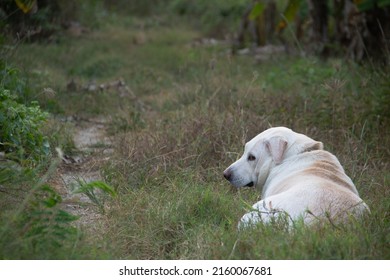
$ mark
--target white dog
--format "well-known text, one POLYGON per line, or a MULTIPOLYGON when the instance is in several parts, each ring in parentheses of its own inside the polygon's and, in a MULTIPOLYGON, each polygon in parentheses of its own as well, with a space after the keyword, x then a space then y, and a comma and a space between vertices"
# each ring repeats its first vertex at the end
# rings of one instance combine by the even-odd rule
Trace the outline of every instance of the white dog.
POLYGON ((296 133, 286 127, 275 127, 262 132, 246 144, 243 156, 235 162, 224 171, 224 176, 234 187, 255 186, 262 189, 262 200, 253 205, 254 211, 245 214, 240 221, 239 228, 255 224, 259 222, 268 222, 277 217, 282 213, 290 219, 290 223, 299 219, 303 219, 304 223, 309 224, 316 220, 328 219, 332 222, 343 221, 352 215, 357 217, 370 210, 359 196, 356 188, 351 180, 345 173, 337 158, 329 152, 323 150, 323 144, 312 139, 302 134, 296 133))

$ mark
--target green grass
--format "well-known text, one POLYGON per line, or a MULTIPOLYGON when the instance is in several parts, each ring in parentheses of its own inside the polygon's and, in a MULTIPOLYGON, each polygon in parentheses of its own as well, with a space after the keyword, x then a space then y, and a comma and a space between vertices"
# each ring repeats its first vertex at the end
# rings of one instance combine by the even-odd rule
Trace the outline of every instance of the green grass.
MULTIPOLYGON (((100 238, 98 247, 94 242, 96 236, 83 236, 81 249, 66 249, 54 258, 89 258, 172 259, 389 259, 390 226, 389 159, 390 135, 388 109, 389 72, 337 59, 322 61, 315 58, 290 57, 282 55, 267 62, 255 63, 251 57, 229 57, 227 46, 195 46, 191 43, 202 35, 184 25, 176 26, 150 26, 140 31, 139 20, 121 25, 119 19, 79 39, 63 37, 59 44, 21 44, 12 60, 30 74, 29 83, 40 93, 44 87, 53 88, 57 93, 50 103, 45 96, 37 96, 43 107, 55 114, 91 116, 104 115, 113 120, 108 130, 113 139, 114 155, 100 168, 105 182, 114 188, 119 195, 112 199, 105 215, 105 223, 101 231, 94 233, 100 238), (339 228, 328 225, 321 228, 309 228, 298 226, 289 232, 280 226, 260 225, 256 228, 242 232, 237 232, 237 222, 251 204, 259 200, 259 193, 252 189, 236 191, 222 177, 223 170, 239 156, 244 142, 270 126, 284 125, 322 141, 327 149, 336 154, 357 187, 361 196, 371 208, 371 216, 339 228), (73 78, 84 84, 95 78, 98 84, 114 80, 121 76, 137 97, 137 101, 106 92, 66 92, 66 83, 73 78), (145 37, 144 43, 134 43, 134 36, 141 31, 145 37), (90 249, 91 254, 86 254, 84 248, 90 249)), ((33 254, 16 257, 34 258, 33 254)))

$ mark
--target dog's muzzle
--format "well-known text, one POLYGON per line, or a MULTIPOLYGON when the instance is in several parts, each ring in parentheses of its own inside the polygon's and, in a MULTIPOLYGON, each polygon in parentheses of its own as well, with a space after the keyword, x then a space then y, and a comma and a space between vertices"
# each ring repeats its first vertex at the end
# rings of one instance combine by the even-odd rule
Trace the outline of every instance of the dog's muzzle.
MULTIPOLYGON (((232 172, 231 173, 230 169, 226 169, 223 173, 224 178, 234 185, 235 185, 234 182, 235 184, 234 180, 232 172)), ((254 186, 254 182, 252 182, 254 181, 250 182, 247 184, 243 186, 247 187, 252 187, 254 186)))

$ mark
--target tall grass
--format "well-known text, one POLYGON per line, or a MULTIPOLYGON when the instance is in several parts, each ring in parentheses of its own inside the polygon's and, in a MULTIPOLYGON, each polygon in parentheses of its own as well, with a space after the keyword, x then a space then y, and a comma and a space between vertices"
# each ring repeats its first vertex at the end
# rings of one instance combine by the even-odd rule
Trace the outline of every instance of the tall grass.
POLYGON ((106 212, 104 231, 97 233, 103 237, 102 246, 97 255, 103 257, 142 259, 389 259, 389 247, 389 155, 390 137, 388 109, 388 72, 338 60, 321 61, 315 58, 290 57, 282 55, 257 65, 250 57, 229 57, 225 46, 196 46, 190 43, 200 35, 184 27, 170 27, 156 26, 143 31, 147 39, 143 44, 134 44, 125 33, 134 34, 140 30, 136 24, 125 27, 116 25, 104 28, 67 45, 22 46, 16 58, 21 65, 26 58, 31 62, 24 66, 30 71, 48 68, 53 76, 59 76, 62 82, 75 76, 83 82, 91 78, 93 66, 108 58, 110 62, 122 61, 114 67, 101 68, 96 78, 100 82, 120 75, 137 95, 137 106, 134 100, 102 92, 94 94, 79 92, 68 94, 64 91, 64 86, 49 78, 54 87, 58 87, 57 101, 65 114, 104 114, 113 120, 110 127, 114 150, 109 161, 100 166, 103 179, 116 190, 117 195, 106 212), (355 183, 361 196, 371 208, 371 215, 360 221, 336 228, 330 224, 320 228, 308 228, 297 225, 291 233, 282 226, 262 225, 250 230, 237 232, 237 221, 259 197, 260 193, 253 189, 234 190, 222 178, 222 171, 241 154, 245 142, 268 127, 284 125, 323 142, 326 148, 337 156, 355 183), (73 51, 64 67, 39 55, 33 57, 28 54, 44 47, 46 58, 64 52, 64 46, 73 51), (94 53, 87 57, 82 54, 94 53), (73 103, 79 110, 74 111, 73 103), (88 63, 80 63, 84 58, 88 63))

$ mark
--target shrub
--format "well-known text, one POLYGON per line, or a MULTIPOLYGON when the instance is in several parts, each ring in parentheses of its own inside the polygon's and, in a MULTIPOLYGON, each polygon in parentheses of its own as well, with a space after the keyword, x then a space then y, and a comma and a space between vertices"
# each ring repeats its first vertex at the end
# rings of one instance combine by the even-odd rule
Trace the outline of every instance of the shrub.
POLYGON ((0 90, 0 132, 0 151, 5 152, 7 158, 20 162, 21 162, 27 159, 34 161, 38 161, 49 154, 49 146, 47 137, 42 134, 39 130, 47 117, 47 113, 41 111, 37 103, 32 101, 30 106, 18 103, 15 95, 11 94, 11 92, 1 87, 0 90))
POLYGON ((24 78, 19 75, 17 70, 9 67, 0 60, 0 195, 0 204, 2 208, 0 215, 0 259, 26 259, 73 258, 74 244, 80 240, 80 233, 72 223, 77 217, 63 210, 61 204, 62 198, 54 189, 44 183, 57 166, 57 162, 51 163, 46 174, 42 174, 42 169, 48 166, 50 152, 48 138, 41 130, 48 117, 48 113, 42 111, 36 101, 28 101, 29 88, 24 78))

